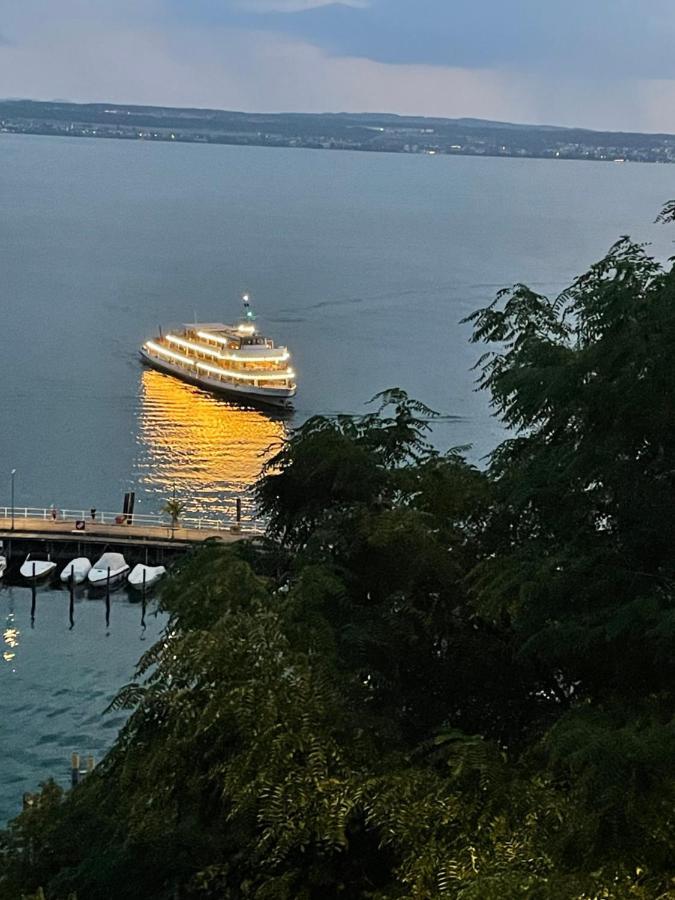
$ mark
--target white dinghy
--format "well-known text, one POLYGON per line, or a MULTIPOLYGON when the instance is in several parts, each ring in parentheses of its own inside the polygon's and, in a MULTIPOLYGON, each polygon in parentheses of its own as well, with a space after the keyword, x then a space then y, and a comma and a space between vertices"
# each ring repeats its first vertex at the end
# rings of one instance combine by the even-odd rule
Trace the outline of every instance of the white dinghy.
POLYGON ((87 558, 76 558, 66 565, 60 574, 60 580, 65 583, 69 583, 72 576, 73 584, 82 584, 86 579, 92 567, 91 561, 87 558))
POLYGON ((56 562, 52 561, 49 555, 37 552, 39 553, 29 553, 20 568, 20 575, 30 581, 37 581, 46 578, 53 573, 57 566, 56 562))
POLYGON ((110 585, 118 583, 123 580, 129 570, 129 566, 121 553, 111 552, 103 554, 99 560, 93 565, 88 574, 88 581, 93 586, 105 586, 109 577, 110 585))
POLYGON ((6 571, 8 563, 6 557, 0 554, 0 578, 2 578, 6 571))
POLYGON ((163 566, 152 567, 142 564, 137 564, 130 573, 128 577, 128 583, 133 589, 142 590, 144 586, 148 589, 155 585, 166 573, 167 569, 163 566))

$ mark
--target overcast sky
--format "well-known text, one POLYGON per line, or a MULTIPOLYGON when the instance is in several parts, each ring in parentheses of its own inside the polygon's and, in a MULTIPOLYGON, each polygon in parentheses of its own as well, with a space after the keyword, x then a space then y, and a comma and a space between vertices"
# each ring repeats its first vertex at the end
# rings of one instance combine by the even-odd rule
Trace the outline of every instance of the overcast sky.
POLYGON ((471 116, 523 122, 575 125, 602 128, 675 132, 675 3, 671 0, 381 0, 101 0, 0 0, 0 96, 201 106, 258 111, 380 111, 449 116, 471 116))

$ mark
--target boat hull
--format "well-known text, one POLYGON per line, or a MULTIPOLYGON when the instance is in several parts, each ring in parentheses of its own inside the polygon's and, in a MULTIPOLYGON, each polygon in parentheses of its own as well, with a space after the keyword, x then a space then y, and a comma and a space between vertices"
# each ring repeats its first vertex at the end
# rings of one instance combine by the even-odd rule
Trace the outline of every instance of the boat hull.
POLYGON ((27 561, 20 568, 20 573, 22 577, 31 582, 44 580, 51 576, 56 568, 56 563, 39 561, 27 561))
POLYGON ((85 558, 78 558, 67 564, 60 574, 60 580, 64 583, 70 582, 72 572, 72 579, 75 584, 82 584, 87 578, 88 574, 92 567, 90 561, 85 558))
MULTIPOLYGON (((108 582, 108 571, 93 569, 88 574, 87 578, 91 587, 105 587, 108 582)), ((129 566, 125 566, 124 568, 110 571, 110 586, 120 584, 125 578, 129 570, 129 566)))
POLYGON ((166 568, 162 566, 156 567, 145 567, 141 563, 131 571, 128 577, 128 585, 133 589, 142 591, 144 588, 148 590, 155 585, 166 573, 166 568), (143 581, 143 569, 145 568, 146 574, 145 584, 143 581))
POLYGON ((263 388, 255 389, 227 383, 201 375, 192 374, 178 365, 174 365, 170 361, 160 359, 142 349, 139 351, 142 362, 163 373, 172 375, 184 381, 216 394, 242 403, 268 407, 285 410, 293 409, 292 398, 295 392, 290 390, 280 396, 278 392, 267 391, 263 388))

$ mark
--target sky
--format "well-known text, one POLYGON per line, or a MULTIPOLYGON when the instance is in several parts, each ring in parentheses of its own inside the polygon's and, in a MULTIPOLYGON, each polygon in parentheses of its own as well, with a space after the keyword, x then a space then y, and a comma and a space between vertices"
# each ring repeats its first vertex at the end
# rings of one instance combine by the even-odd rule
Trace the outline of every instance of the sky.
POLYGON ((670 0, 403 0, 53 0, 0 0, 0 96, 222 108, 252 111, 374 111, 453 117, 468 116, 509 121, 621 130, 675 132, 675 4, 670 0))

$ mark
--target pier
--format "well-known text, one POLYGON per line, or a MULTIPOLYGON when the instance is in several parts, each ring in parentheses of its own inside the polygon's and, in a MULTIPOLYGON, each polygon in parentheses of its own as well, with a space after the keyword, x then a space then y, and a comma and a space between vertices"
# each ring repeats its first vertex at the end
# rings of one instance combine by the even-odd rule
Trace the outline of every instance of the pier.
POLYGON ((240 515, 231 521, 191 516, 182 517, 175 525, 165 516, 137 515, 97 512, 94 518, 86 510, 69 510, 57 511, 46 508, 0 506, 0 537, 4 555, 11 559, 16 554, 38 549, 48 553, 56 560, 83 555, 95 555, 111 550, 122 552, 135 561, 162 563, 185 551, 189 547, 207 540, 231 543, 260 535, 263 531, 252 521, 242 522, 240 515))

